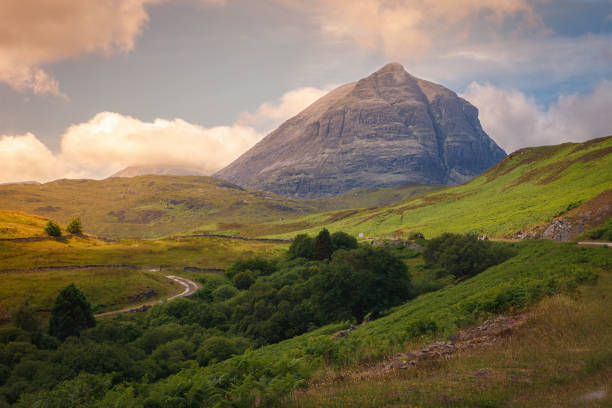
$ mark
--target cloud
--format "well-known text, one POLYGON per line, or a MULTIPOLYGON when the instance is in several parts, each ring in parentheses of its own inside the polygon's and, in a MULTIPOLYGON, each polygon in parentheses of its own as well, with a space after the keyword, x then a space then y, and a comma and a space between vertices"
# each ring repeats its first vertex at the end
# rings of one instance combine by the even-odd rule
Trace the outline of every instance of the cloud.
POLYGON ((324 34, 333 38, 344 38, 352 41, 363 49, 374 51, 382 50, 386 58, 397 59, 418 55, 440 43, 440 39, 448 40, 467 39, 472 31, 487 25, 497 30, 506 19, 514 19, 517 27, 536 27, 542 22, 527 0, 339 0, 314 0, 306 4, 298 0, 278 0, 309 15, 319 25, 324 34))
POLYGON ((266 134, 259 129, 269 130, 299 112, 328 91, 315 88, 302 88, 285 93, 275 102, 265 103, 252 113, 244 112, 237 122, 228 126, 204 127, 177 118, 173 120, 159 119, 149 122, 112 112, 101 112, 88 121, 70 126, 62 135, 60 152, 53 153, 34 135, 0 136, 0 183, 33 180, 45 182, 59 178, 104 178, 126 167, 134 165, 176 165, 199 169, 206 174, 211 174, 227 165, 251 147, 266 134))
POLYGON ((158 0, 109 0, 93 1, 71 0, 1 0, 0 6, 0 80, 20 92, 28 90, 36 94, 47 94, 62 96, 57 81, 41 68, 42 65, 91 53, 110 55, 117 53, 126 53, 132 50, 149 17, 145 9, 145 4, 158 2, 158 0))
POLYGON ((290 91, 281 96, 277 101, 263 103, 254 113, 246 112, 240 115, 239 123, 253 127, 267 133, 274 129, 284 121, 294 116, 330 91, 335 86, 329 86, 321 89, 310 87, 306 87, 290 91))
POLYGON ((461 96, 479 108, 479 117, 485 131, 508 153, 524 147, 583 141, 612 134, 612 118, 609 113, 612 105, 612 82, 602 81, 590 94, 582 95, 575 94, 562 96, 546 110, 536 104, 534 99, 517 90, 511 89, 501 89, 489 84, 472 83, 461 96))
POLYGON ((59 166, 57 158, 52 152, 31 133, 24 134, 26 135, 8 136, 4 136, 0 137, 0 183, 19 181, 48 180, 56 178, 64 171, 59 166))

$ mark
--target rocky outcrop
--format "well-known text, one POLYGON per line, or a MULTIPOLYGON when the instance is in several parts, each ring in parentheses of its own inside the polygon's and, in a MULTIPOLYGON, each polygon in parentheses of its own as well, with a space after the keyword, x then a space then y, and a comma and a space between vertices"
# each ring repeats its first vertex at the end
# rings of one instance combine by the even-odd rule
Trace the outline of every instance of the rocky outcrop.
POLYGON ((270 191, 289 196, 306 197, 330 196, 356 188, 369 187, 387 187, 408 182, 424 184, 459 184, 476 177, 505 157, 505 153, 484 132, 478 119, 478 109, 445 87, 411 76, 400 64, 392 63, 364 79, 337 88, 282 125, 235 161, 214 175, 245 187, 270 191))

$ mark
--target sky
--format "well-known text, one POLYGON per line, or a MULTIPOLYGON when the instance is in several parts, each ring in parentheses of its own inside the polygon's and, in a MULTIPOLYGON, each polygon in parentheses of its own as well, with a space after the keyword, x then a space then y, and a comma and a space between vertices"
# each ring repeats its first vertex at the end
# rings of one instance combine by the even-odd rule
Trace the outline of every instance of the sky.
POLYGON ((282 123, 336 86, 363 78, 389 62, 399 62, 415 76, 444 85, 477 106, 484 130, 508 153, 524 147, 584 140, 612 134, 612 0, 51 0, 1 0, 0 9, 0 183, 35 180, 44 182, 60 178, 103 178, 129 165, 180 164, 211 174, 225 166, 282 123))

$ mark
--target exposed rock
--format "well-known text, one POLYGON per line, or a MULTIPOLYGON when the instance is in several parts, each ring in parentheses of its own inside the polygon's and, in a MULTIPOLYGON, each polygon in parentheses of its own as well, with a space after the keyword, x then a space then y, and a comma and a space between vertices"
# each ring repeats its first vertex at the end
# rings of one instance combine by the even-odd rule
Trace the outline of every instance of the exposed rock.
POLYGON ((542 234, 542 238, 547 239, 551 239, 557 241, 569 241, 573 238, 585 231, 585 227, 583 223, 578 221, 573 222, 565 218, 560 218, 552 221, 542 234))
MULTIPOLYGON (((381 364, 383 371, 389 371, 397 369, 406 369, 420 365, 424 362, 447 357, 462 350, 495 344, 498 338, 510 335, 519 326, 528 320, 526 315, 520 315, 516 316, 502 316, 489 320, 478 326, 469 328, 449 337, 448 341, 441 341, 432 343, 420 349, 396 354, 381 364)), ((486 376, 492 374, 487 370, 479 370, 474 376, 486 376)))
POLYGON ((151 288, 147 286, 145 290, 142 292, 138 294, 127 297, 130 302, 136 302, 148 299, 153 297, 156 295, 156 291, 151 288))
POLYGON ((391 63, 364 79, 337 88, 282 125, 235 161, 215 175, 245 187, 275 192, 284 195, 303 197, 324 197, 364 187, 387 187, 409 182, 425 184, 459 184, 476 177, 505 157, 503 150, 482 130, 475 107, 446 88, 410 75, 400 64, 391 63))

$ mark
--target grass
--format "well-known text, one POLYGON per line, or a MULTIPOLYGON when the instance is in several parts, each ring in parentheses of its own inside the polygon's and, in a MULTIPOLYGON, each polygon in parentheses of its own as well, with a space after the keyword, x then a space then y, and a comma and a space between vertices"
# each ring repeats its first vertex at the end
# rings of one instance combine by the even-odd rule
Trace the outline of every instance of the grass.
POLYGON ((7 320, 15 307, 27 298, 45 317, 60 289, 73 282, 81 290, 92 304, 96 313, 119 309, 129 305, 143 303, 138 300, 130 301, 129 297, 143 292, 150 287, 158 294, 152 300, 161 298, 169 292, 182 291, 177 285, 165 278, 164 274, 173 274, 194 279, 206 275, 205 273, 183 271, 184 266, 193 266, 201 268, 226 268, 237 260, 255 257, 274 257, 285 251, 287 244, 232 240, 208 237, 188 238, 169 238, 157 240, 131 239, 108 242, 93 238, 74 237, 61 241, 17 242, 0 242, 0 269, 23 269, 54 266, 127 264, 142 267, 138 269, 117 269, 103 268, 71 270, 25 271, 0 273, 0 323, 7 320), (161 266, 162 270, 159 274, 148 270, 161 266))
POLYGON ((610 377, 612 373, 612 351, 610 347, 612 336, 612 317, 609 312, 611 304, 609 293, 612 288, 612 276, 609 271, 601 274, 598 286, 586 286, 573 296, 559 295, 546 299, 528 311, 530 318, 529 322, 511 336, 501 339, 491 347, 472 349, 416 369, 371 376, 366 379, 355 379, 354 373, 346 370, 332 373, 334 377, 347 379, 315 386, 304 392, 296 392, 286 406, 293 407, 452 407, 540 407, 544 406, 567 407, 606 407, 612 404, 610 377))
POLYGON ((581 202, 580 206, 570 211, 576 213, 587 211, 590 201, 612 190, 612 137, 591 140, 582 144, 570 143, 554 146, 524 149, 514 153, 483 175, 466 184, 420 195, 406 201, 379 208, 356 211, 350 214, 339 212, 331 212, 307 216, 293 220, 271 223, 263 229, 269 236, 288 237, 298 232, 316 233, 323 225, 332 232, 340 230, 357 235, 362 233, 366 236, 405 236, 414 231, 420 231, 430 238, 444 232, 473 232, 498 237, 534 228, 552 220, 556 216, 563 213, 574 203, 581 202))
POLYGON ((43 230, 48 220, 46 218, 18 211, 0 210, 0 238, 12 238, 38 236, 44 236, 43 230))
POLYGON ((73 237, 63 241, 18 242, 0 242, 0 264, 3 269, 74 265, 88 265, 129 264, 153 267, 161 266, 168 267, 177 267, 181 269, 185 266, 193 266, 203 268, 225 268, 237 260, 256 256, 267 257, 275 256, 283 252, 288 245, 286 244, 232 240, 212 237, 170 238, 156 240, 138 239, 127 239, 109 242, 91 238, 73 237))
POLYGON ((96 268, 80 270, 57 270, 5 273, 0 273, 0 312, 6 317, 22 302, 26 300, 44 316, 48 315, 55 300, 60 291, 71 283, 75 284, 85 295, 96 313, 119 309, 134 303, 138 303, 138 300, 130 300, 129 297, 141 294, 150 288, 156 292, 155 296, 147 299, 151 301, 164 298, 167 294, 181 291, 177 284, 165 278, 163 274, 152 272, 145 270, 96 268))
MULTIPOLYGON (((138 237, 155 238, 185 231, 195 230, 208 232, 218 229, 216 223, 258 224, 264 222, 283 220, 314 213, 345 208, 358 208, 382 205, 405 199, 419 193, 440 188, 436 186, 405 185, 384 189, 361 189, 328 199, 306 200, 292 199, 261 191, 247 191, 236 185, 210 177, 176 176, 140 176, 129 178, 114 178, 103 180, 59 180, 44 184, 0 185, 0 208, 8 210, 18 210, 41 215, 65 224, 74 216, 80 216, 86 231, 104 237, 138 237)), ((12 224, 7 231, 0 230, 0 235, 21 236, 40 235, 42 228, 37 224, 32 224, 33 229, 15 228, 12 224)), ((0 213, 0 225, 4 223, 0 213)))

